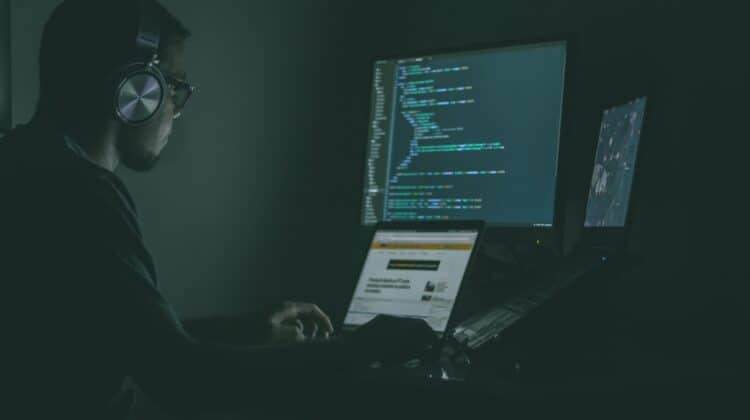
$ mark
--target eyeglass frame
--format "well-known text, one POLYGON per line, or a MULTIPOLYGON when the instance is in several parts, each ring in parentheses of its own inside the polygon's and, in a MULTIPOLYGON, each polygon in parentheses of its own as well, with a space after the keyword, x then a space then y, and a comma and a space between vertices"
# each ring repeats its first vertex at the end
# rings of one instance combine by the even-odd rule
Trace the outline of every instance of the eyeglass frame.
MULTIPOLYGON (((175 107, 178 112, 175 116, 176 119, 180 116, 180 112, 185 106, 196 89, 197 87, 181 79, 165 74, 164 75, 164 79, 169 86, 173 89, 186 89, 186 95, 184 101, 180 104, 174 103, 175 107)), ((174 100, 174 95, 171 95, 173 102, 174 100)))

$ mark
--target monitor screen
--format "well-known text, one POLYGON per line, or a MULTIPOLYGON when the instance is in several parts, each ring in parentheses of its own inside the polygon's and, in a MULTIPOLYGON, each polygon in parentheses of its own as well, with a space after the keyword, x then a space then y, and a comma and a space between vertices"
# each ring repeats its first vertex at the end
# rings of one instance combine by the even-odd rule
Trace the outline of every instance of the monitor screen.
POLYGON ((584 227, 625 227, 638 149, 644 119, 647 97, 641 97, 625 104, 607 109, 603 114, 586 210, 584 227))
POLYGON ((391 231, 383 230, 375 234, 344 322, 345 328, 358 326, 366 323, 378 314, 383 314, 424 319, 435 332, 444 333, 479 234, 477 230, 464 230, 437 232, 391 231))
POLYGON ((494 226, 551 227, 553 223, 565 77, 567 41, 554 42, 375 61, 362 212, 362 224, 369 225, 385 221, 482 220, 494 226))

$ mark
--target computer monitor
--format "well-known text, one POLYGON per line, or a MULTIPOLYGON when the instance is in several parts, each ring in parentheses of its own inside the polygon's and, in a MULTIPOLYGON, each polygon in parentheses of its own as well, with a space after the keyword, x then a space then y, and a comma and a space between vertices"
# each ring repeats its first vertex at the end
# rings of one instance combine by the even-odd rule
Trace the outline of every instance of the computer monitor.
POLYGON ((634 174, 645 114, 647 97, 643 96, 623 104, 608 108, 603 113, 585 215, 584 228, 624 228, 627 220, 634 174))
POLYGON ((361 221, 364 226, 382 221, 485 220, 489 226, 522 227, 552 227, 554 222, 560 137, 562 126, 568 40, 557 40, 496 47, 377 60, 374 64, 370 121, 361 221))
POLYGON ((418 226, 411 223, 380 223, 376 229, 343 325, 343 330, 353 330, 380 314, 423 319, 439 335, 443 335, 449 326, 462 284, 469 274, 469 268, 476 254, 483 226, 482 222, 430 222, 418 226))

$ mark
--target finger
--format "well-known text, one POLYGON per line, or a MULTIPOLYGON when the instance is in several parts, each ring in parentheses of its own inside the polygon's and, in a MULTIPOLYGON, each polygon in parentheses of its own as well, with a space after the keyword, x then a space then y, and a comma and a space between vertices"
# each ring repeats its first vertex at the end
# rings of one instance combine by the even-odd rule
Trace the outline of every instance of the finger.
POLYGON ((279 324, 280 328, 284 329, 291 334, 292 330, 296 331, 304 337, 304 325, 300 319, 289 319, 279 324))
POLYGON ((317 305, 313 304, 303 304, 305 305, 302 310, 302 313, 309 316, 320 326, 323 333, 328 332, 329 334, 333 332, 334 328, 332 323, 330 319, 317 305))
POLYGON ((290 302, 284 302, 278 310, 274 311, 270 319, 274 323, 280 323, 297 318, 299 312, 299 308, 298 304, 290 302))
POLYGON ((306 338, 303 333, 302 330, 298 329, 296 329, 293 336, 293 341, 291 342, 298 343, 306 341, 306 338))
POLYGON ((334 329, 330 319, 317 305, 308 303, 286 302, 282 306, 271 318, 272 322, 280 323, 301 317, 306 319, 310 319, 316 323, 318 327, 318 331, 320 331, 324 334, 332 334, 334 329))
POLYGON ((313 320, 312 320, 308 318, 307 319, 303 319, 303 322, 305 326, 305 335, 309 337, 310 338, 316 338, 319 328, 318 324, 313 320))
POLYGON ((283 325, 275 329, 275 332, 273 342, 277 344, 290 343, 297 343, 306 340, 302 332, 298 327, 294 326, 287 325, 283 325))

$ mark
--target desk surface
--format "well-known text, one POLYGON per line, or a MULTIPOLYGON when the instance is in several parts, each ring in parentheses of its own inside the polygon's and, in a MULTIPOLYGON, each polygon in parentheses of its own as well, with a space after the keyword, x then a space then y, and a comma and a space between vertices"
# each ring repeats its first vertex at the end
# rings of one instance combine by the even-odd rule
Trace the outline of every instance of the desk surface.
POLYGON ((700 314, 677 321, 632 321, 612 312, 602 294, 606 294, 606 283, 594 280, 587 286, 571 289, 567 296, 541 306, 540 311, 503 337, 470 355, 473 365, 465 381, 428 380, 424 375, 406 373, 401 369, 387 369, 372 371, 330 386, 332 403, 320 407, 304 407, 304 418, 321 418, 411 419, 420 418, 481 418, 476 414, 526 415, 529 410, 559 417, 561 412, 576 413, 583 407, 600 412, 603 418, 612 418, 616 414, 643 417, 645 407, 649 407, 649 414, 669 418, 684 415, 692 418, 697 405, 707 408, 711 417, 730 412, 743 403, 745 398, 748 347, 745 321, 729 312, 713 319, 700 314))
MULTIPOLYGON (((661 325, 629 325, 605 337, 606 347, 582 349, 575 358, 567 349, 562 357, 551 357, 546 360, 537 357, 523 362, 519 373, 487 364, 474 366, 478 371, 464 382, 404 380, 399 375, 389 378, 387 374, 358 380, 352 394, 385 395, 395 404, 410 407, 410 413, 448 419, 462 416, 463 411, 487 413, 493 410, 504 413, 526 415, 531 411, 541 416, 577 413, 583 409, 608 413, 601 418, 610 418, 615 414, 643 417, 649 409, 654 416, 661 412, 662 418, 674 418, 678 415, 692 417, 697 411, 706 410, 713 416, 732 413, 743 407, 745 398, 747 362, 743 360, 746 349, 735 348, 735 353, 711 351, 712 345, 688 346, 695 336, 691 334, 689 325, 668 323, 661 325), (671 331, 671 345, 665 346, 649 337, 659 331, 671 331), (439 401, 441 405, 428 411, 429 401, 439 401)), ((718 347, 732 346, 737 343, 713 341, 718 347)), ((404 411, 394 418, 410 418, 404 411)), ((700 336, 701 331, 692 331, 700 336)))
MULTIPOLYGON (((588 282, 570 289, 561 296, 540 307, 538 312, 505 336, 470 355, 472 365, 465 381, 428 380, 421 376, 385 371, 357 379, 357 383, 373 394, 386 392, 393 397, 402 394, 401 403, 424 408, 431 399, 446 403, 431 414, 439 418, 455 418, 448 412, 466 407, 489 410, 502 405, 512 413, 522 413, 531 407, 537 408, 566 406, 573 411, 582 406, 599 408, 659 406, 673 419, 675 410, 691 415, 693 404, 703 404, 720 412, 744 401, 742 393, 746 386, 748 344, 745 338, 748 325, 742 317, 729 312, 714 318, 699 313, 678 321, 628 320, 613 312, 606 303, 607 284, 596 276, 588 282)), ((599 272, 616 280, 617 270, 599 272)), ((560 415, 551 408, 549 414, 560 415)))

